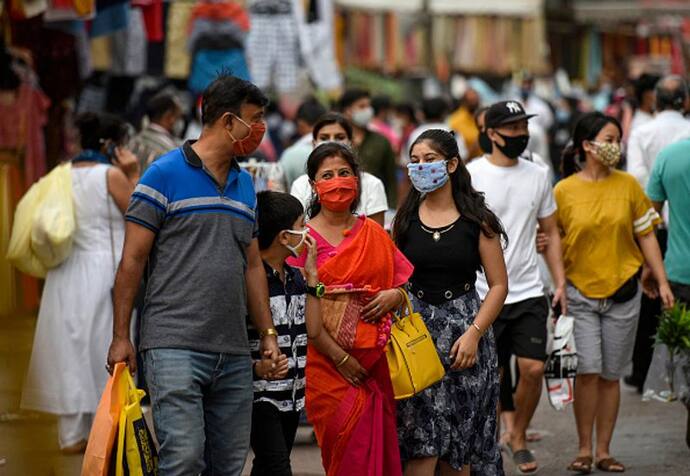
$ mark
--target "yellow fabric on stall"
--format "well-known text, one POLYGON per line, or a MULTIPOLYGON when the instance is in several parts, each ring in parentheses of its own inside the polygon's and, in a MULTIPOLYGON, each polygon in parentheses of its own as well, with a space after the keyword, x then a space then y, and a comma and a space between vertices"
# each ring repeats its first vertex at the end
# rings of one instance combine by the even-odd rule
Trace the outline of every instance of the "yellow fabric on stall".
POLYGON ((164 72, 167 77, 175 79, 185 79, 189 76, 191 60, 187 47, 187 42, 189 34, 189 22, 195 2, 188 0, 177 0, 170 5, 168 13, 168 18, 166 42, 166 51, 164 68, 164 72))
POLYGON ((90 50, 91 52, 91 60, 93 69, 97 71, 110 71, 112 63, 111 46, 111 36, 99 36, 90 40, 91 46, 90 50))

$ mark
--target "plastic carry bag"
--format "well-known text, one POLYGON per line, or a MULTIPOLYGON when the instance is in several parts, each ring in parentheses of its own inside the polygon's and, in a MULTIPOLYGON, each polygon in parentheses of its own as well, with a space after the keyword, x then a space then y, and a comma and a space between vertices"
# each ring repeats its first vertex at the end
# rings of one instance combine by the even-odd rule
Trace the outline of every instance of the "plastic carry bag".
POLYGON ((119 363, 114 366, 113 374, 107 382, 97 409, 84 456, 82 467, 81 476, 107 476, 111 465, 112 455, 119 424, 121 411, 127 403, 129 383, 126 377, 129 373, 124 363, 119 363))
POLYGON ((545 379, 549 400, 554 409, 561 411, 574 401, 574 387, 578 361, 575 344, 574 333, 574 317, 561 315, 556 321, 553 331, 553 338, 549 340, 547 347, 547 361, 545 367, 545 379))
POLYGON ((145 394, 143 390, 137 389, 130 373, 126 371, 124 376, 127 383, 127 401, 121 410, 119 418, 117 450, 115 476, 153 476, 158 474, 158 459, 154 441, 143 414, 140 403, 145 394))
POLYGON ((72 195, 71 164, 67 163, 59 166, 32 186, 18 203, 7 253, 7 259, 22 272, 42 279, 46 276, 47 270, 58 265, 68 257, 71 251, 73 237, 76 226, 72 195))
POLYGON ((31 239, 32 250, 47 269, 55 267, 62 263, 71 254, 73 238, 76 226, 72 189, 71 167, 69 163, 57 167, 45 178, 43 196, 34 213, 32 226, 31 239))

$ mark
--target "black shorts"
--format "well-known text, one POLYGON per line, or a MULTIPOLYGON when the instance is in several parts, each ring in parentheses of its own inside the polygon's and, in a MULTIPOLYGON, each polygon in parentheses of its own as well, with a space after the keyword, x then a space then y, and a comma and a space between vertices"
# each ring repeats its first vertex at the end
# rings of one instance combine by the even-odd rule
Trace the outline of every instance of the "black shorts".
POLYGON ((493 325, 497 346, 499 365, 504 365, 508 363, 512 354, 520 357, 543 361, 546 361, 547 320, 549 313, 549 306, 546 298, 542 296, 521 301, 516 303, 505 305, 493 325))

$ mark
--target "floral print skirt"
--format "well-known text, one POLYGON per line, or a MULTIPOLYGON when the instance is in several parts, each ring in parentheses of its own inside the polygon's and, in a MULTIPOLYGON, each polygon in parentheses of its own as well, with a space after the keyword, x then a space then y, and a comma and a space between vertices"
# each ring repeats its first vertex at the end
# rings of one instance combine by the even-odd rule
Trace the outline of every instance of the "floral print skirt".
POLYGON ((455 341, 471 326, 480 306, 478 295, 473 291, 436 307, 410 295, 415 311, 420 313, 433 339, 442 362, 446 370, 446 375, 440 382, 411 398, 398 402, 398 432, 402 461, 430 457, 437 457, 457 470, 470 463, 472 474, 487 476, 503 475, 503 464, 497 440, 497 403, 499 395, 499 378, 495 340, 491 327, 479 341, 476 365, 466 370, 451 370, 450 351, 455 341))

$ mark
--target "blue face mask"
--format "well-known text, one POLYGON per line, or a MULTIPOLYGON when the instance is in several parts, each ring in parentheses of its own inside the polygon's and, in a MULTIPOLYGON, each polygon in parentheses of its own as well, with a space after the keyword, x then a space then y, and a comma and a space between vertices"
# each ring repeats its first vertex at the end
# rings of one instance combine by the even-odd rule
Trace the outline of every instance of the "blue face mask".
POLYGON ((449 178, 447 167, 447 160, 441 161, 422 163, 411 163, 407 165, 409 177, 414 188, 421 193, 430 193, 440 188, 445 185, 449 178))

